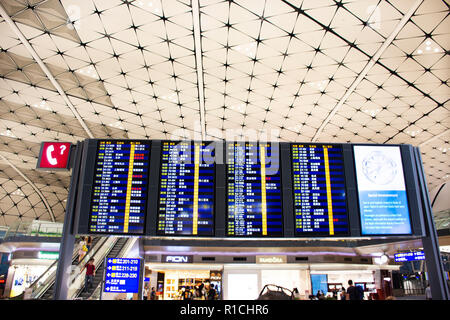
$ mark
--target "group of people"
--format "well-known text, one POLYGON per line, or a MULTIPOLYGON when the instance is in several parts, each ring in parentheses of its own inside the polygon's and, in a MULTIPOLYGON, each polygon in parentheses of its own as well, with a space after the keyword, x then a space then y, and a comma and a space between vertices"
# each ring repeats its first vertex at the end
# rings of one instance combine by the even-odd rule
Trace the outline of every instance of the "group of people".
MULTIPOLYGON (((179 298, 182 300, 218 300, 218 293, 213 284, 208 281, 204 283, 198 284, 192 289, 190 289, 185 287, 181 287, 178 293, 179 298)), ((153 286, 149 295, 148 287, 144 287, 144 300, 156 300, 156 292, 153 286)))
POLYGON ((206 281, 206 282, 195 286, 194 289, 187 289, 184 287, 182 287, 179 293, 182 300, 217 300, 218 298, 218 294, 213 284, 212 285, 209 281, 206 281))

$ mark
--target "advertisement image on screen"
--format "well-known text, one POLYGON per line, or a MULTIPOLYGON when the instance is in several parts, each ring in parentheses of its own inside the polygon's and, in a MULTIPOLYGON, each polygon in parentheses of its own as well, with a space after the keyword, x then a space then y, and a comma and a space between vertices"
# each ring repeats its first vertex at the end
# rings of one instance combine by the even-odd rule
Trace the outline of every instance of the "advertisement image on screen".
POLYGON ((93 191, 91 200, 89 220, 89 233, 120 234, 143 234, 144 230, 147 207, 147 199, 151 141, 115 140, 98 141, 94 175, 93 191))
POLYGON ((159 201, 158 211, 157 234, 162 235, 207 236, 214 236, 214 205, 215 183, 215 144, 206 142, 183 141, 179 142, 169 141, 162 141, 160 176, 159 201))
POLYGON ((412 234, 411 226, 403 168, 400 147, 396 146, 354 146, 354 156, 356 172, 361 224, 361 231, 362 235, 391 235, 412 234))
POLYGON ((295 232, 296 236, 343 236, 348 235, 348 220, 344 166, 344 162, 341 145, 299 144, 291 144, 293 188, 293 194, 295 218, 295 232))
POLYGON ((227 143, 227 236, 243 236, 250 237, 283 236, 283 231, 280 158, 278 144, 270 143, 246 142, 227 143))

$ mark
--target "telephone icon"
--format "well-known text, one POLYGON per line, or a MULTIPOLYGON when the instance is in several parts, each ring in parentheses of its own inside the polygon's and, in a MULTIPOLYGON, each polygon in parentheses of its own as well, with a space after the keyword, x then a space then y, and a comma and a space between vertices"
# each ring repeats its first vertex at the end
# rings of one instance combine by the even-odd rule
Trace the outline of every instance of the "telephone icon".
POLYGON ((46 151, 46 155, 48 162, 52 165, 56 165, 57 163, 57 159, 52 156, 52 152, 56 149, 54 149, 54 145, 50 145, 47 149, 46 151))

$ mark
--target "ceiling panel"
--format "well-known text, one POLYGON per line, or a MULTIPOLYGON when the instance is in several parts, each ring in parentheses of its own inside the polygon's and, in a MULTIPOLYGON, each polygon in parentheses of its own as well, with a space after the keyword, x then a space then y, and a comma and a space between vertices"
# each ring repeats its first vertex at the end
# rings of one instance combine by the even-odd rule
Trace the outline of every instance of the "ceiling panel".
POLYGON ((406 143, 421 147, 429 189, 446 182, 450 174, 448 157, 450 117, 448 78, 450 73, 449 6, 444 0, 424 0, 369 70, 364 70, 413 5, 410 1, 392 0, 388 1, 368 0, 348 1, 314 0, 279 1, 201 0, 197 11, 190 1, 132 0, 42 0, 34 1, 4 0, 2 5, 63 90, 66 98, 61 95, 5 20, 0 20, 0 148, 4 159, 0 165, 0 224, 9 225, 16 219, 50 219, 50 214, 37 193, 13 166, 42 191, 58 221, 63 219, 70 174, 37 172, 35 168, 40 142, 44 140, 79 141, 89 137, 88 129, 95 138, 191 139, 199 135, 204 119, 207 139, 235 139, 266 138, 283 141, 406 143), (193 22, 199 18, 199 29, 193 22))

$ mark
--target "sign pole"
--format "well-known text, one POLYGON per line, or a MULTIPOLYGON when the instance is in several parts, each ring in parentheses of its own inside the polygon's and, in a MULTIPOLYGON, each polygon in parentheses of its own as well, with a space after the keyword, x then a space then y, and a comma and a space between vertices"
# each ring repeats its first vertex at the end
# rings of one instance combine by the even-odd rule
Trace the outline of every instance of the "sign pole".
POLYGON ((439 245, 439 239, 438 239, 433 218, 432 209, 424 174, 420 152, 419 148, 415 148, 416 161, 418 172, 420 188, 422 195, 422 203, 424 211, 424 219, 426 231, 426 235, 422 238, 422 242, 425 255, 425 259, 431 292, 433 300, 449 300, 449 291, 446 282, 445 274, 442 262, 439 245))
POLYGON ((54 300, 67 300, 67 296, 70 283, 70 277, 71 269, 75 238, 74 229, 74 217, 76 198, 78 187, 81 163, 81 158, 83 151, 83 143, 78 142, 75 148, 75 152, 72 173, 66 206, 66 210, 64 220, 62 237, 59 252, 59 258, 57 266, 54 288, 54 300))

